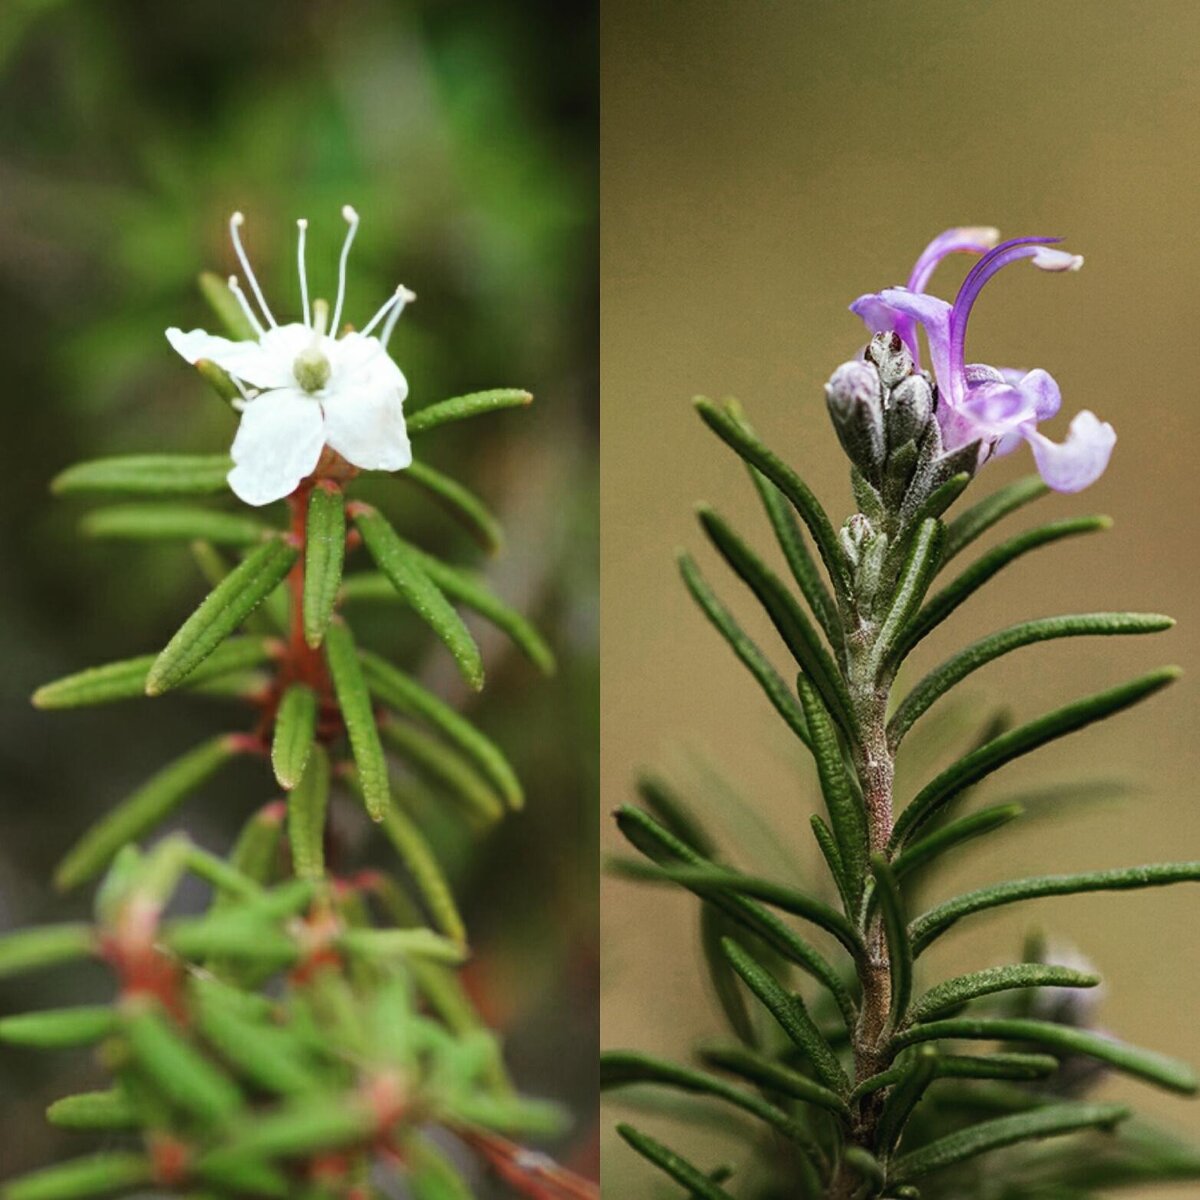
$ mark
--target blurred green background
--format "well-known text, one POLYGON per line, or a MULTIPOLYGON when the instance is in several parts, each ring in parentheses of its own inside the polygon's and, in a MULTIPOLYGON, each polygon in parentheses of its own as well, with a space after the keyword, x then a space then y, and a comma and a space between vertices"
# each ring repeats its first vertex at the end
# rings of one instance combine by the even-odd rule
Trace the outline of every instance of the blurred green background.
MULTIPOLYGON (((490 686, 478 701, 460 694, 450 661, 394 609, 363 614, 364 637, 401 654, 506 748, 527 785, 528 809, 476 847, 451 825, 440 831, 477 949, 469 980, 485 1011, 506 1034, 513 1072, 523 1090, 563 1100, 577 1115, 573 1133, 548 1149, 585 1174, 595 1170, 597 660, 596 655, 596 26, 591 6, 532 0, 447 4, 429 0, 212 0, 166 5, 148 0, 8 0, 0 6, 0 327, 8 430, 0 529, 0 657, 5 665, 0 726, 0 928, 84 913, 87 897, 52 898, 46 883, 55 861, 86 825, 161 765, 231 719, 210 701, 182 699, 55 715, 34 713, 27 700, 35 685, 84 666, 159 648, 205 591, 186 549, 85 543, 75 530, 82 506, 48 499, 47 481, 69 462, 101 454, 164 449, 213 453, 229 444, 235 419, 166 345, 164 328, 212 323, 193 285, 199 269, 234 270, 225 221, 242 208, 250 252, 275 312, 298 313, 294 219, 310 218, 309 277, 315 292, 331 293, 346 201, 363 219, 351 264, 347 318, 361 324, 400 281, 418 292, 391 345, 410 382, 410 408, 482 387, 524 386, 537 395, 534 408, 450 428, 428 440, 428 454, 491 501, 509 529, 508 553, 486 568, 498 592, 536 617, 560 655, 559 675, 547 682, 481 627, 490 686)), ((53 1137, 41 1120, 47 1101, 97 1079, 84 1056, 12 1053, 0 1057, 0 1179, 84 1148, 84 1141, 53 1137)), ((196 798, 178 818, 202 843, 223 852, 241 820, 271 795, 265 774, 251 763, 196 798)), ((477 552, 417 493, 385 480, 370 493, 423 543, 470 561, 477 552)), ((104 994, 103 977, 58 972, 0 989, 0 1013, 104 994)), ((351 853, 383 854, 374 841, 351 853)))
MULTIPOLYGON (((1147 705, 1005 769, 985 791, 992 800, 1049 782, 1118 778, 1132 785, 1128 799, 1080 805, 1078 825, 1049 818, 976 851, 937 897, 1009 876, 1200 856, 1196 703, 1200 690, 1197 513, 1200 419, 1190 367, 1200 249, 1200 5, 1178 2, 858 3, 604 0, 601 39, 604 118, 601 137, 602 269, 602 797, 605 813, 631 797, 635 770, 659 765, 687 784, 704 775, 693 754, 715 764, 767 820, 776 839, 756 860, 778 875, 788 854, 816 871, 807 820, 814 795, 797 746, 741 666, 692 605, 675 573, 672 550, 685 543, 763 645, 777 644, 695 527, 690 505, 708 499, 768 555, 771 536, 743 470, 689 409, 692 394, 737 395, 764 439, 800 469, 840 522, 850 507, 843 460, 825 416, 821 384, 863 342, 863 330, 845 307, 858 294, 903 281, 925 241, 950 224, 997 224, 1005 235, 1061 234, 1088 262, 1080 274, 1052 277, 1018 267, 990 285, 972 320, 970 359, 1050 369, 1064 390, 1064 414, 1048 432, 1061 438, 1070 414, 1086 406, 1115 424, 1120 438, 1107 476, 1081 497, 1051 497, 1005 529, 1092 510, 1115 516, 1114 531, 1033 555, 993 582, 925 646, 918 669, 1001 624, 1054 613, 1122 608, 1174 613, 1180 627, 1154 639, 1091 641, 1026 650, 978 674, 966 689, 981 701, 1007 699, 1020 719, 1167 661, 1184 665, 1185 680, 1147 705)), ((966 923, 929 958, 938 977, 1012 958, 1030 924, 1075 941, 1107 977, 1101 1023, 1125 1038, 1200 1062, 1198 890, 1048 900, 966 923)), ((692 900, 609 880, 602 888, 602 1043, 684 1056, 697 1037, 719 1030, 715 1007, 703 988, 692 900)), ((612 1132, 616 1102, 604 1106, 604 1190, 615 1197, 669 1195, 612 1132)), ((1200 1139, 1200 1106, 1124 1080, 1103 1090, 1200 1139)), ((723 1161, 719 1123, 690 1141, 653 1118, 638 1121, 709 1165, 723 1161)), ((1033 468, 1025 453, 985 469, 975 496, 1033 468)), ((967 264, 959 260, 936 277, 934 291, 951 295, 967 264)), ((721 829, 745 824, 726 800, 709 806, 721 829)), ((1155 1194, 1191 1197, 1191 1185, 1155 1194)), ((618 844, 606 816, 604 844, 618 844)))

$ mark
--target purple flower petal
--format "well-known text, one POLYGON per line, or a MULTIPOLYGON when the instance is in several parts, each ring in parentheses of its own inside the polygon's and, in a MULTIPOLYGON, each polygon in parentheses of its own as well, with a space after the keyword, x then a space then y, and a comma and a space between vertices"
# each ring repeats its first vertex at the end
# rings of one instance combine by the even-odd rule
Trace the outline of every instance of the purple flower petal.
POLYGON ((934 271, 945 257, 955 252, 981 254, 995 247, 999 241, 999 230, 989 227, 956 227, 947 230, 933 239, 919 257, 908 280, 907 289, 913 292, 924 292, 934 271))
MULTIPOLYGON (((939 298, 901 288, 889 288, 878 294, 878 299, 900 315, 923 325, 927 337, 934 374, 941 388, 945 389, 950 380, 950 391, 954 390, 957 381, 953 380, 950 372, 949 343, 953 311, 950 305, 939 298)), ((914 351, 914 361, 918 361, 914 348, 911 344, 909 349, 914 351)))
POLYGON ((1100 421, 1091 411, 1083 410, 1073 418, 1065 442, 1055 443, 1040 433, 1032 423, 1022 429, 1021 434, 1029 443, 1042 478, 1053 490, 1069 493, 1083 490, 1101 476, 1108 465, 1116 440, 1115 431, 1109 423, 1100 421))

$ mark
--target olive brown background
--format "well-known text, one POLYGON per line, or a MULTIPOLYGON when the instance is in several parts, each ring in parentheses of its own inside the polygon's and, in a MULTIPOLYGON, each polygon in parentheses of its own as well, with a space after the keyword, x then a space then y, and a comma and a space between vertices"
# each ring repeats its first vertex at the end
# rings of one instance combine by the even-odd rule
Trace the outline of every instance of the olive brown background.
MULTIPOLYGON (((843 462, 823 412, 822 382, 864 339, 845 305, 859 293, 902 281, 927 238, 951 224, 997 224, 1005 235, 1060 234, 1088 260, 1080 274, 1052 277, 1018 266, 990 285, 971 322, 970 359, 1051 370, 1064 390, 1063 414, 1048 432, 1062 438, 1070 414, 1086 406, 1115 424, 1120 440, 1107 476, 1081 497, 1050 497, 1007 528, 1082 512, 1111 513, 1115 529, 1031 556, 1008 570, 929 641, 920 668, 1003 623, 1060 612, 1129 609, 1173 613, 1179 628, 1156 638, 1079 641, 1025 650, 975 676, 965 690, 1028 717, 1167 661, 1183 665, 1184 680, 1146 705, 1006 769, 988 788, 993 799, 1051 781, 1121 779, 1132 786, 1118 803, 1099 787, 1071 825, 1052 815, 976 850, 940 883, 938 896, 1013 875, 1200 856, 1196 787, 1200 629, 1195 528, 1200 424, 1193 373, 1200 252, 1200 6, 1187 3, 770 3, 605 1, 602 19, 602 785, 606 845, 618 848, 607 812, 631 797, 634 772, 649 764, 690 783, 715 766, 766 816, 782 853, 816 869, 807 824, 812 785, 797 748, 754 684, 688 600, 674 570, 673 549, 686 543, 753 633, 773 645, 744 593, 705 547, 690 510, 697 499, 710 500, 766 552, 771 539, 743 471, 689 409, 692 394, 737 395, 765 439, 799 467, 839 521, 850 509, 843 462)), ((1046 901, 968 922, 929 956, 931 971, 974 969, 1013 955, 1031 924, 1078 944, 1107 977, 1101 1023, 1128 1039, 1200 1062, 1198 890, 1188 888, 1046 901)), ((602 898, 602 1042, 683 1056, 696 1038, 720 1030, 701 978, 692 901, 609 879, 602 898)), ((1200 1137, 1200 1105, 1122 1079, 1103 1088, 1182 1131, 1200 1137)), ((612 1134, 617 1103, 605 1110, 605 1194, 653 1196, 649 1174, 612 1134)), ((983 471, 975 496, 1032 468, 1024 452, 983 471)), ((719 1132, 689 1144, 706 1164, 722 1161, 719 1132)), ((948 264, 934 282, 939 295, 955 287, 965 264, 948 264)), ((719 802, 707 810, 726 827, 733 809, 719 802)))

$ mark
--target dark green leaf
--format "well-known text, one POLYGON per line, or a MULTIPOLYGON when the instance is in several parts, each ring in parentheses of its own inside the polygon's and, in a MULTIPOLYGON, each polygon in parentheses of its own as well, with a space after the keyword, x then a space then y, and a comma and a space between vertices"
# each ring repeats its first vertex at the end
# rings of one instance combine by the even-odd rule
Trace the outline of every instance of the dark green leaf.
POLYGON ((1020 804, 1012 803, 987 808, 968 815, 938 828, 924 838, 910 844, 891 864, 897 880, 902 880, 910 874, 926 867, 947 851, 964 842, 1002 827, 1023 814, 1024 810, 1020 804))
POLYGON ((389 746, 404 761, 430 782, 445 789, 471 812, 488 823, 498 820, 504 813, 503 803, 490 784, 455 750, 414 725, 388 718, 381 725, 381 731, 389 746))
POLYGON ((317 697, 311 688, 301 683, 293 683, 284 692, 275 716, 271 756, 275 776, 281 787, 288 791, 298 785, 314 746, 317 712, 317 697))
POLYGON ((762 1087, 823 1108, 849 1121, 850 1112, 844 1100, 835 1092, 817 1083, 806 1076, 771 1059, 740 1047, 712 1047, 702 1051, 701 1056, 706 1065, 738 1075, 762 1087))
POLYGON ((937 1140, 899 1158, 892 1166, 891 1179, 897 1183, 919 1179, 932 1172, 998 1148, 1029 1140, 1066 1134, 1093 1127, 1110 1129, 1128 1115, 1128 1110, 1118 1105, 1104 1104, 1056 1104, 974 1125, 937 1140))
POLYGON ((1099 976, 1065 967, 1036 963, 1023 963, 989 968, 953 978, 931 988, 913 1004, 909 1016, 911 1022, 928 1020, 950 1009, 982 996, 1006 990, 1039 987, 1061 987, 1090 988, 1100 983, 1099 976))
POLYGON ((922 1046, 906 1057, 906 1061, 900 1064, 900 1073, 886 1100, 879 1119, 877 1134, 877 1146, 885 1153, 890 1153, 898 1144, 909 1118, 935 1076, 937 1055, 933 1048, 922 1046))
POLYGON ((273 532, 270 526, 246 515, 177 504, 126 504, 99 509, 84 518, 81 527, 85 535, 101 538, 119 538, 135 540, 187 540, 200 539, 216 545, 249 546, 255 545, 273 532))
POLYGON ((342 577, 346 538, 344 496, 340 489, 327 481, 312 488, 306 516, 306 538, 302 606, 305 641, 313 649, 320 646, 333 613, 342 577))
POLYGON ((288 797, 288 832, 294 870, 297 877, 303 879, 322 879, 325 873, 324 849, 326 818, 329 797, 330 769, 328 756, 322 747, 309 745, 311 752, 302 775, 288 797))
POLYGON ((899 846, 957 794, 1007 763, 1056 739, 1078 730, 1147 698, 1179 677, 1179 668, 1170 667, 1157 670, 1120 686, 1073 703, 993 739, 950 766, 926 786, 903 811, 896 823, 892 840, 892 847, 899 846))
POLYGON ((935 518, 927 518, 917 527, 898 579, 893 600, 878 635, 875 652, 877 663, 882 663, 890 657, 895 661, 892 653, 905 627, 917 611, 941 561, 945 527, 935 518))
POLYGON ((449 883, 435 855, 418 826, 393 802, 386 810, 382 824, 383 831, 396 850, 435 924, 448 937, 457 942, 466 943, 466 932, 449 883))
POLYGON ((426 571, 414 548, 400 538, 378 510, 358 505, 354 512, 354 520, 373 559, 407 603, 430 627, 449 649, 467 683, 477 691, 483 687, 483 667, 478 647, 470 633, 439 587, 426 571))
POLYGON ((219 493, 226 489, 226 476, 233 464, 227 456, 212 456, 160 454, 113 457, 85 462, 66 469, 53 480, 51 487, 55 493, 100 492, 146 495, 195 495, 219 493))
POLYGON ((1039 877, 1009 881, 960 895, 936 907, 915 920, 910 929, 915 952, 919 953, 963 917, 998 906, 1041 897, 1098 891, 1127 890, 1170 885, 1178 882, 1200 881, 1200 861, 1149 865, 1075 874, 1039 877))
POLYGON ((455 397, 432 405, 407 415, 407 429, 410 435, 415 435, 447 423, 469 418, 486 413, 530 404, 533 399, 532 394, 521 389, 494 389, 455 397))
POLYGON ((147 695, 158 695, 178 685, 228 637, 235 631, 287 574, 298 556, 298 551, 284 539, 274 538, 257 547, 216 586, 180 629, 157 658, 147 677, 145 688, 147 695))
POLYGON ((499 523, 480 498, 457 481, 420 460, 415 460, 399 476, 402 480, 416 484, 422 488, 441 504, 451 516, 455 517, 486 551, 495 555, 503 548, 503 532, 499 523))
POLYGON ((617 1132, 635 1151, 689 1191, 690 1195, 701 1200, 734 1200, 731 1195, 709 1179, 706 1175, 687 1160, 661 1143, 626 1124, 618 1124, 617 1132))
POLYGON ((909 942, 904 905, 896 879, 887 862, 882 856, 877 855, 872 858, 871 865, 875 883, 875 894, 881 910, 887 942, 891 982, 889 1022, 892 1028, 898 1028, 905 1018, 912 991, 913 949, 909 942))
POLYGON ((1049 640, 1081 636, 1108 636, 1151 633, 1169 629, 1175 624, 1171 618, 1155 614, 1115 613, 1093 613, 1030 620, 994 633, 970 645, 930 672, 908 694, 889 723, 888 733, 891 744, 897 746, 913 723, 938 699, 972 673, 993 660, 1022 647, 1049 640))
POLYGON ((949 561, 1004 517, 1048 493, 1049 488, 1038 475, 1029 475, 1015 481, 983 499, 961 514, 948 525, 944 562, 949 561))

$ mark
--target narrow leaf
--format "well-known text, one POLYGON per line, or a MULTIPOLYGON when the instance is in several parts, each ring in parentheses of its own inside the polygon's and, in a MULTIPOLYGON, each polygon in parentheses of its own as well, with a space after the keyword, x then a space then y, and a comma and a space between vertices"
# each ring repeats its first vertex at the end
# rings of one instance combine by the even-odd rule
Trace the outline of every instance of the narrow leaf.
POLYGON ((215 545, 252 546, 273 532, 270 526, 243 514, 218 511, 200 507, 169 504, 128 504, 103 508, 89 514, 82 521, 81 530, 90 537, 141 540, 203 540, 215 545))
POLYGON ((809 736, 803 712, 788 686, 771 665, 761 650, 748 636, 711 590, 693 559, 684 551, 677 556, 680 572, 690 593, 711 623, 724 638, 740 661, 748 668, 776 710, 802 742, 809 745, 809 736))
POLYGON ((740 1047, 721 1047, 702 1050, 701 1057, 707 1065, 736 1074, 762 1087, 823 1108, 848 1121, 851 1113, 844 1099, 835 1092, 817 1083, 806 1076, 771 1059, 740 1047))
POLYGON ((137 1129, 141 1124, 141 1116, 127 1096, 118 1090, 82 1093, 61 1098, 49 1106, 46 1113, 48 1123, 58 1128, 76 1131, 121 1131, 137 1129))
POLYGON ((321 746, 310 747, 311 752, 306 768, 288 797, 288 833, 294 870, 297 878, 314 880, 323 879, 325 872, 324 849, 326 817, 329 796, 330 768, 328 756, 321 746))
POLYGON ((393 802, 386 808, 382 824, 383 831, 399 855, 430 916, 440 931, 456 942, 465 943, 466 932, 449 884, 434 853, 418 826, 393 802))
POLYGON ((448 741, 468 757, 499 793, 509 807, 515 810, 523 807, 524 799, 522 787, 512 767, 495 744, 447 703, 381 657, 368 651, 360 651, 363 673, 369 688, 382 703, 404 714, 426 720, 448 741))
POLYGON ((733 967, 791 1040, 807 1055, 817 1076, 824 1085, 839 1095, 846 1095, 851 1085, 835 1054, 809 1015, 800 997, 787 992, 772 975, 756 962, 731 938, 722 942, 725 953, 733 967))
POLYGON ((949 584, 927 601, 916 617, 902 633, 897 650, 899 656, 906 656, 916 644, 951 615, 959 606, 1008 564, 1030 551, 1066 538, 1111 527, 1111 519, 1100 516, 1086 516, 1053 523, 1024 532, 986 553, 949 584))
POLYGON ((748 431, 743 424, 702 396, 693 402, 702 420, 729 446, 749 464, 757 469, 778 488, 793 506, 808 528, 820 556, 831 579, 837 584, 846 582, 845 569, 833 526, 813 493, 794 471, 748 431))
POLYGON ((900 1183, 919 1179, 932 1172, 995 1149, 1030 1140, 1067 1134, 1090 1128, 1111 1129, 1128 1115, 1128 1109, 1113 1104, 1053 1104, 1027 1112, 983 1122, 943 1137, 899 1158, 892 1166, 891 1180, 900 1183))
POLYGON ((34 1172, 4 1185, 3 1200, 82 1200, 87 1197, 105 1196, 128 1189, 140 1189, 151 1184, 153 1177, 152 1163, 145 1156, 133 1153, 113 1151, 94 1154, 34 1172))
POLYGON ((934 1039, 1014 1040, 1044 1046, 1051 1050, 1085 1055, 1106 1063, 1121 1071, 1174 1091, 1191 1094, 1197 1090, 1197 1079, 1191 1067, 1177 1060, 1123 1043, 1107 1035, 1046 1021, 1023 1019, 977 1019, 953 1018, 914 1025, 898 1034, 893 1040, 893 1046, 900 1047, 934 1039))
POLYGON ((163 821, 237 752, 235 740, 228 735, 218 735, 165 766, 135 792, 111 810, 84 834, 60 863, 54 875, 55 886, 64 891, 91 879, 104 868, 124 845, 136 841, 163 821))
POLYGON ((848 915, 856 909, 855 889, 848 877, 841 859, 840 850, 832 832, 819 814, 811 814, 810 824, 819 849, 841 898, 844 910, 848 915))
POLYGON ((283 802, 275 801, 263 807, 250 818, 241 831, 230 853, 230 865, 258 884, 267 884, 271 882, 278 862, 278 850, 286 813, 286 806, 283 802))
POLYGON ((1077 894, 1085 892, 1127 890, 1170 885, 1175 883, 1200 881, 1200 862, 1181 862, 1123 868, 1076 874, 1048 876, 1009 881, 963 894, 937 906, 914 921, 910 930, 915 952, 919 953, 963 917, 1002 905, 1049 896, 1077 894))
MULTIPOLYGON (((33 694, 32 703, 39 709, 65 709, 146 696, 145 683, 156 656, 147 655, 90 668, 42 686, 33 694)), ((273 639, 258 637, 235 637, 226 641, 192 672, 184 686, 192 687, 231 674, 251 669, 268 661, 275 655, 278 645, 273 639)))
POLYGON ((373 821, 382 821, 390 804, 390 795, 387 766, 369 693, 361 671, 353 636, 345 623, 339 620, 329 626, 326 639, 326 654, 336 693, 357 769, 357 775, 367 811, 373 821))
POLYGON ((901 1073, 886 1100, 878 1122, 877 1142, 881 1151, 889 1154, 898 1145, 909 1118, 935 1076, 937 1053, 932 1047, 923 1046, 907 1057, 905 1062, 901 1064, 901 1073))
POLYGON ((82 923, 68 923, 16 930, 0 935, 0 978, 61 963, 91 957, 95 947, 93 930, 90 925, 82 923))
POLYGON ((479 650, 472 636, 440 588, 429 575, 413 549, 397 535, 385 518, 375 509, 362 506, 355 509, 354 520, 373 559, 398 592, 444 643, 450 651, 467 683, 477 691, 483 687, 483 668, 479 650))
POLYGON ((296 1101, 281 1109, 256 1115, 254 1120, 242 1123, 220 1148, 211 1152, 200 1161, 201 1168, 207 1171, 217 1165, 277 1157, 310 1156, 317 1151, 334 1149, 366 1140, 375 1130, 376 1118, 368 1104, 351 1095, 344 1096, 335 1093, 296 1101))
POLYGON ((882 914, 888 950, 891 987, 889 1020, 891 1028, 898 1028, 904 1021, 911 996, 914 949, 909 941, 904 905, 896 879, 886 860, 878 855, 872 858, 871 865, 875 883, 875 894, 882 914))
POLYGON ((856 905, 862 893, 867 861, 867 831, 864 807, 846 767, 840 743, 827 710, 808 679, 802 676, 797 679, 797 689, 803 708, 810 737, 810 746, 817 768, 820 786, 829 818, 830 829, 837 844, 838 859, 852 906, 856 905))
POLYGON ((57 494, 80 492, 101 492, 146 495, 196 495, 220 493, 226 489, 226 476, 233 465, 227 456, 214 456, 161 454, 114 457, 89 461, 67 468, 52 481, 51 488, 57 494))
POLYGON ((1017 480, 985 498, 961 514, 948 525, 943 563, 948 562, 995 524, 1014 511, 1048 493, 1049 489, 1038 475, 1030 475, 1017 480))
POLYGON ((302 605, 305 640, 314 649, 320 646, 332 616, 342 578, 346 538, 344 496, 340 489, 332 485, 319 485, 312 488, 306 518, 306 540, 302 605))
POLYGON ((287 574, 297 557, 298 551, 283 539, 275 538, 256 548, 217 585, 184 624, 157 658, 147 678, 145 687, 147 695, 158 695, 178 685, 228 637, 235 631, 287 574))
POLYGON ((414 958, 453 965, 461 964, 466 959, 466 947, 461 943, 422 928, 406 929, 347 929, 338 939, 339 946, 350 953, 372 959, 414 958))
POLYGON ((457 481, 420 460, 415 460, 399 475, 400 479, 418 485, 431 496, 473 536, 483 549, 492 554, 499 553, 504 543, 503 531, 498 521, 479 497, 457 481))
POLYGON ((1099 984, 1100 976, 1065 967, 1036 963, 1024 963, 989 968, 953 978, 931 988, 913 1004, 908 1018, 913 1022, 929 1020, 948 1010, 983 996, 1006 990, 1042 987, 1092 988, 1099 984))
POLYGON ((1178 678, 1180 672, 1176 667, 1163 668, 1107 691, 1096 694, 1059 709, 991 740, 950 766, 926 786, 901 813, 894 830, 892 847, 899 846, 957 794, 1007 763, 1050 742, 1133 705, 1155 693, 1178 678))
POLYGON ((690 1196, 703 1200, 733 1200, 732 1196, 686 1159, 656 1140, 627 1124, 618 1124, 616 1128, 619 1135, 640 1155, 689 1191, 690 1196))
POLYGON ((1014 650, 1048 640, 1081 636, 1109 636, 1152 633, 1169 629, 1175 624, 1171 618, 1155 614, 1115 613, 1092 613, 1039 619, 1023 622, 992 634, 968 646, 925 676, 904 699, 889 723, 888 734, 892 746, 897 746, 912 725, 938 699, 972 673, 988 663, 1014 650))
POLYGON ((716 999, 732 1031, 747 1046, 759 1045, 758 1032, 740 981, 721 949, 721 940, 735 933, 736 927, 731 918, 714 905, 702 903, 700 915, 700 940, 708 979, 716 999))
POLYGON ((389 746, 408 764, 431 783, 444 788, 470 811, 489 823, 499 819, 504 811, 502 800, 488 782, 458 753, 414 725, 388 718, 381 724, 381 731, 389 746))
POLYGON ((118 1024, 113 1009, 106 1006, 82 1006, 17 1015, 0 1019, 0 1041, 10 1044, 47 1048, 61 1048, 93 1044, 112 1033, 118 1024))
POLYGON ((439 402, 407 415, 407 429, 410 435, 416 435, 447 423, 470 418, 482 414, 515 407, 522 407, 532 403, 533 395, 521 389, 493 389, 456 397, 439 402))
POLYGON ((766 610, 779 635, 819 692, 827 707, 849 738, 853 740, 855 728, 852 706, 837 668, 821 643, 819 636, 791 593, 783 584, 714 511, 702 506, 698 514, 704 530, 732 570, 743 580, 766 610))
POLYGON ((276 779, 284 790, 290 790, 299 783, 314 747, 318 703, 316 693, 304 683, 293 683, 284 691, 275 716, 271 755, 272 766, 276 779))
POLYGON ((917 529, 898 579, 895 595, 877 639, 875 654, 877 664, 890 659, 893 665, 896 661, 893 651, 905 627, 916 613, 935 574, 941 561, 944 542, 944 526, 935 518, 926 518, 917 529))
POLYGON ((1023 814, 1024 810, 1020 804, 1012 803, 987 808, 949 823, 907 846, 891 865, 898 881, 926 867, 947 851, 964 842, 1002 827, 1023 814))

